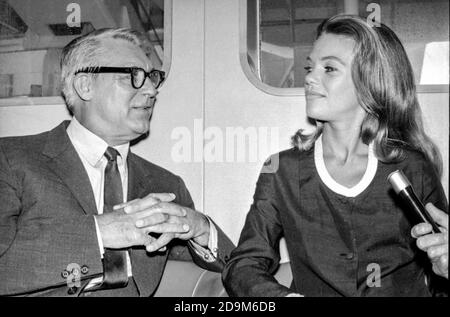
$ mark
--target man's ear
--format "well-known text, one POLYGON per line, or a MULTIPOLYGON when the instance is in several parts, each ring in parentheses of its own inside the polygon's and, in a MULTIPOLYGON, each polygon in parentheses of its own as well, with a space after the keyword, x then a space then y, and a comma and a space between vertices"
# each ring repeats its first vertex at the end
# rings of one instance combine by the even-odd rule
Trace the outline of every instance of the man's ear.
POLYGON ((76 75, 73 81, 73 87, 79 97, 84 101, 88 101, 92 99, 94 88, 94 82, 92 76, 89 75, 85 73, 80 73, 76 75))

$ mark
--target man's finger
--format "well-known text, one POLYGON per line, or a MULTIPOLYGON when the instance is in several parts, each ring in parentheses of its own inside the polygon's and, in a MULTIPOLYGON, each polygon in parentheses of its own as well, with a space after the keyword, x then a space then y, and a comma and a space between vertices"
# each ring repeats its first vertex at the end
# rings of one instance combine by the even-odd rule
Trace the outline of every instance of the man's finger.
POLYGON ((144 219, 137 220, 135 224, 136 227, 139 228, 161 224, 167 221, 168 219, 168 215, 159 213, 156 213, 148 216, 144 219))
POLYGON ((181 240, 188 240, 192 238, 192 233, 190 233, 189 231, 185 233, 179 233, 175 234, 175 237, 181 240))
POLYGON ((158 200, 161 202, 169 202, 173 201, 176 197, 176 195, 172 193, 151 193, 146 196, 146 197, 150 197, 158 200))
MULTIPOLYGON (((144 236, 142 240, 143 241, 140 245, 146 246, 149 245, 157 240, 156 238, 146 233, 143 233, 143 237, 144 236)), ((168 247, 164 246, 163 247, 155 251, 161 252, 165 252, 167 248, 168 247)))
POLYGON ((157 239, 146 245, 146 248, 147 252, 153 252, 158 250, 164 247, 174 238, 174 234, 169 234, 163 234, 157 239))
POLYGON ((163 223, 162 223, 150 226, 146 226, 145 229, 146 232, 161 233, 184 233, 188 232, 190 228, 187 224, 164 223, 163 223))
POLYGON ((136 202, 139 199, 134 199, 134 200, 127 202, 122 203, 114 206, 113 209, 113 210, 117 210, 123 208, 136 202))
POLYGON ((141 245, 145 246, 150 244, 156 240, 157 239, 149 235, 144 231, 140 231, 142 232, 137 233, 135 243, 132 245, 141 245))
POLYGON ((134 213, 142 211, 149 208, 162 202, 166 203, 172 201, 175 197, 175 195, 171 193, 152 193, 130 205, 124 208, 127 213, 134 213))
POLYGON ((440 226, 446 228, 444 229, 448 230, 448 214, 437 208, 431 203, 427 203, 425 207, 432 217, 440 226))
POLYGON ((185 209, 177 204, 163 202, 156 205, 150 207, 142 211, 138 214, 136 216, 140 219, 147 217, 149 215, 156 213, 163 213, 171 216, 184 217, 188 214, 187 213, 185 209))
POLYGON ((169 202, 174 200, 176 196, 172 193, 151 193, 143 198, 139 199, 135 199, 131 201, 114 206, 114 210, 118 209, 123 208, 127 214, 134 213, 144 210, 152 206, 161 202, 169 202))

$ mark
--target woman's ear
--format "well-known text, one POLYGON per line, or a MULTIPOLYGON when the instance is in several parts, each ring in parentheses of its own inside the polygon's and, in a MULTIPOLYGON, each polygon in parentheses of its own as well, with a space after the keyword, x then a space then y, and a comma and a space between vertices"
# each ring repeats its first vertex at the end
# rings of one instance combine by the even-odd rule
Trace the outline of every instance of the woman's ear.
POLYGON ((73 81, 73 87, 79 97, 84 101, 88 101, 92 99, 94 90, 93 79, 89 74, 84 73, 80 73, 76 75, 73 81))

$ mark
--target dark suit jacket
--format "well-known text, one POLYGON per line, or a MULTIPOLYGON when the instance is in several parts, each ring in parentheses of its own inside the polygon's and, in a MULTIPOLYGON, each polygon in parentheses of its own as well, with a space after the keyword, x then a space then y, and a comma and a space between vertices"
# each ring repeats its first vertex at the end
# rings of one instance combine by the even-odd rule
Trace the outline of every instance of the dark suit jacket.
MULTIPOLYGON (((0 138, 0 295, 22 294, 67 295, 67 283, 62 274, 70 263, 75 263, 80 266, 87 266, 89 273, 82 275, 84 284, 92 278, 101 275, 103 270, 96 233, 93 215, 97 214, 95 202, 88 176, 66 132, 68 120, 51 131, 32 136, 0 138)), ((128 157, 129 183, 128 188, 128 200, 143 197, 149 193, 171 192, 176 194, 176 203, 193 208, 194 204, 181 178, 131 153, 128 157)), ((134 279, 141 296, 150 296, 155 290, 161 278, 169 252, 148 254, 143 247, 133 247, 130 251, 134 279)), ((193 252, 185 252, 186 248, 170 248, 175 258, 189 258, 189 253, 197 264, 204 268, 220 272, 224 263, 224 258, 234 246, 219 228, 219 250, 218 259, 212 263, 206 263, 193 252)))
POLYGON ((447 211, 447 201, 438 177, 423 156, 416 152, 408 151, 407 158, 400 162, 389 164, 378 162, 377 172, 369 186, 356 197, 346 197, 332 192, 321 180, 316 171, 313 155, 314 150, 302 151, 295 148, 280 153, 271 160, 280 162, 278 168, 261 174, 258 180, 253 202, 242 231, 238 247, 234 250, 223 272, 224 283, 229 296, 284 296, 295 291, 306 296, 431 296, 430 290, 425 286, 425 273, 429 272, 430 262, 423 251, 418 250, 410 232, 413 222, 410 218, 411 211, 404 207, 387 182, 387 176, 397 169, 402 169, 413 185, 419 197, 424 203, 431 202, 441 209, 447 211), (278 247, 281 236, 285 236, 293 277, 291 289, 278 284, 272 275, 278 266, 280 258, 278 247), (376 285, 374 273, 378 266, 380 283, 376 285))

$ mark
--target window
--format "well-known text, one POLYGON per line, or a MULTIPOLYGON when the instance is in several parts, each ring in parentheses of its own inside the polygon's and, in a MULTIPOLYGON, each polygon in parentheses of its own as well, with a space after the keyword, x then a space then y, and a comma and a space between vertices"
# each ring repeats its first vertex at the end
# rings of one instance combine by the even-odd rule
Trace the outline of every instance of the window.
POLYGON ((21 96, 35 97, 52 96, 60 96, 60 72, 59 61, 62 48, 74 38, 87 33, 93 30, 108 27, 128 27, 142 32, 147 36, 148 42, 146 49, 150 56, 156 69, 162 67, 164 48, 164 0, 79 0, 75 1, 63 0, 0 0, 0 98, 5 98, 21 96))
POLYGON ((354 0, 247 0, 247 51, 249 66, 253 73, 264 84, 273 87, 286 88, 303 87, 304 83, 306 58, 310 52, 316 35, 316 28, 324 19, 339 13, 346 13, 357 14, 364 18, 370 18, 378 10, 381 22, 392 28, 403 42, 414 69, 417 84, 424 85, 449 85, 449 0, 380 0, 376 1, 354 0))

